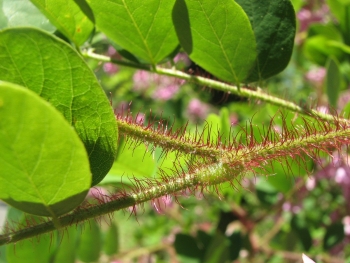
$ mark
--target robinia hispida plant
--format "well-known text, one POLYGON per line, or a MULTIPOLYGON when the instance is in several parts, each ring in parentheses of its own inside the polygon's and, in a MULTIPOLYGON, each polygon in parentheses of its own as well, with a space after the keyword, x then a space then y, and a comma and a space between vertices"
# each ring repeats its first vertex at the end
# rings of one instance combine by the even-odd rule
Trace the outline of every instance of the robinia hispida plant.
POLYGON ((133 0, 113 0, 57 1, 30 0, 49 19, 50 27, 41 23, 33 24, 40 27, 7 27, 0 32, 0 198, 11 206, 30 214, 43 217, 17 229, 12 229, 0 236, 0 245, 10 243, 69 226, 121 209, 138 205, 165 195, 173 195, 186 189, 203 191, 224 182, 239 183, 244 176, 257 173, 269 173, 275 163, 284 163, 285 169, 289 169, 290 162, 296 162, 303 168, 309 160, 318 161, 320 157, 340 151, 349 144, 350 132, 349 122, 339 116, 334 116, 269 95, 255 85, 280 72, 287 66, 292 53, 296 26, 294 10, 289 0, 133 0), (288 115, 276 113, 267 126, 257 126, 249 123, 238 132, 228 132, 224 134, 209 127, 203 132, 186 133, 186 129, 173 129, 164 120, 142 123, 128 113, 115 115, 109 101, 94 74, 83 58, 88 58, 143 70, 157 74, 170 76, 228 93, 276 105, 281 111, 286 110, 303 116, 292 124, 288 115), (116 157, 120 137, 134 145, 145 144, 151 151, 160 147, 165 157, 174 152, 186 160, 180 164, 175 163, 170 173, 159 170, 159 175, 156 179, 135 180, 132 188, 123 188, 114 195, 99 197, 95 204, 81 205, 90 188, 99 184, 111 168, 116 157), (191 60, 214 76, 215 80, 161 66, 171 61, 180 51, 187 53, 191 60), (103 33, 118 47, 118 51, 123 57, 118 60, 96 53, 89 47, 97 31, 103 33), (279 119, 280 129, 275 128, 275 118, 279 119), (210 131, 219 135, 210 137, 210 131))

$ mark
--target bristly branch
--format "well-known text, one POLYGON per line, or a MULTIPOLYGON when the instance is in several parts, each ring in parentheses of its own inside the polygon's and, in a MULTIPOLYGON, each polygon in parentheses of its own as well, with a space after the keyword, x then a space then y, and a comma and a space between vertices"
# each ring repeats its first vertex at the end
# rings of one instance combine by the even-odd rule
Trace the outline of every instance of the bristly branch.
MULTIPOLYGON (((165 75, 181 79, 203 86, 215 89, 226 92, 229 94, 235 94, 239 96, 258 100, 266 102, 294 112, 309 116, 310 115, 316 116, 316 117, 325 121, 334 122, 334 115, 322 113, 313 109, 302 107, 292 102, 288 101, 282 99, 265 93, 260 89, 253 90, 245 87, 241 87, 239 88, 236 86, 199 76, 195 76, 173 69, 168 69, 160 67, 153 68, 153 67, 146 65, 139 64, 113 59, 110 57, 93 53, 93 50, 90 49, 82 53, 85 57, 94 59, 105 62, 109 62, 120 65, 136 69, 144 70, 162 75, 165 75)), ((338 118, 337 122, 350 122, 346 119, 338 118)))
MULTIPOLYGON (((314 118, 303 118, 303 126, 290 127, 282 114, 281 134, 276 130, 273 118, 265 131, 259 131, 259 135, 253 134, 253 124, 251 124, 245 129, 242 128, 236 135, 232 135, 227 139, 226 143, 222 143, 219 136, 218 140, 214 142, 209 137, 204 139, 205 130, 191 134, 186 134, 186 127, 175 131, 172 130, 172 126, 169 127, 164 120, 154 121, 150 120, 147 125, 144 125, 128 114, 126 116, 118 115, 116 117, 120 133, 126 137, 128 141, 134 142, 135 144, 144 143, 149 147, 150 145, 161 147, 164 152, 175 151, 180 154, 196 156, 201 158, 207 162, 218 162, 225 163, 229 165, 239 163, 258 162, 258 166, 269 160, 282 158, 300 156, 305 154, 310 156, 315 155, 310 152, 322 150, 328 152, 331 147, 335 149, 340 149, 342 145, 347 145, 350 140, 350 124, 339 120, 334 116, 332 122, 325 122, 320 119, 314 118)), ((204 129, 211 129, 208 125, 204 129)))
MULTIPOLYGON (((206 155, 208 150, 212 154, 211 159, 199 158, 185 167, 175 166, 170 175, 161 171, 159 179, 151 179, 139 180, 134 177, 134 186, 130 192, 122 188, 116 195, 97 197, 98 204, 81 206, 69 214, 63 216, 58 219, 61 227, 66 227, 128 207, 134 207, 147 201, 151 201, 165 195, 177 195, 187 189, 194 191, 198 190, 203 191, 224 182, 237 183, 249 173, 255 173, 263 171, 275 161, 286 161, 286 169, 290 169, 288 160, 297 161, 301 165, 306 162, 308 157, 317 162, 322 151, 330 156, 335 150, 341 151, 342 147, 350 145, 350 125, 339 121, 335 117, 332 124, 315 119, 311 122, 305 119, 304 126, 289 127, 286 121, 283 117, 281 132, 275 131, 273 119, 265 132, 261 132, 259 135, 253 134, 253 125, 251 124, 235 136, 231 138, 229 143, 224 144, 207 141, 205 145, 206 149, 199 153, 206 155)), ((174 133, 155 128, 150 125, 143 127, 139 124, 133 123, 130 119, 124 121, 126 125, 120 129, 121 133, 138 141, 153 143, 165 147, 165 151, 170 149, 189 153, 203 148, 201 137, 192 136, 185 140, 180 135, 175 138, 174 133), (163 139, 168 140, 166 144, 160 143, 163 139), (183 148, 181 144, 187 144, 183 148), (154 139, 145 139, 149 137, 154 139)), ((51 220, 37 225, 32 225, 17 231, 10 231, 0 236, 0 245, 14 242, 55 230, 55 225, 51 220)), ((119 117, 118 122, 124 122, 119 117)))

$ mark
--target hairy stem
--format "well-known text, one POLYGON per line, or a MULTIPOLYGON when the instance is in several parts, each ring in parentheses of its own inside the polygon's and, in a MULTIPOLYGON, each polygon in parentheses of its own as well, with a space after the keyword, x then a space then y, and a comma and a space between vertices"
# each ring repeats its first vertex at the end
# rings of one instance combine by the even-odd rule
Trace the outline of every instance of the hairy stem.
MULTIPOLYGON (((59 226, 61 228, 77 224, 86 220, 108 214, 118 210, 134 206, 157 198, 166 195, 195 187, 196 188, 206 187, 210 184, 215 185, 231 179, 237 176, 237 171, 230 169, 225 165, 221 164, 215 164, 205 167, 191 170, 191 172, 183 175, 179 178, 172 177, 164 182, 153 181, 145 182, 137 182, 133 193, 129 193, 123 192, 117 195, 110 201, 104 202, 100 204, 83 208, 77 209, 71 213, 58 218, 60 223, 59 226)), ((57 224, 51 221, 27 227, 11 233, 6 233, 0 236, 0 245, 18 242, 18 241, 56 230, 57 224)))
MULTIPOLYGON (((173 171, 174 175, 170 177, 164 174, 160 180, 141 180, 134 179, 135 183, 132 192, 127 192, 122 189, 119 193, 114 196, 101 198, 99 204, 86 207, 81 207, 69 214, 58 218, 56 223, 49 221, 38 225, 28 226, 24 229, 19 230, 11 233, 7 233, 0 236, 0 245, 19 241, 20 240, 55 230, 57 226, 64 227, 79 223, 91 218, 98 217, 125 208, 134 206, 160 197, 166 195, 175 194, 187 189, 200 190, 225 182, 231 182, 240 181, 241 176, 250 171, 254 172, 258 169, 264 169, 265 166, 270 164, 270 160, 280 160, 299 157, 306 155, 314 159, 318 158, 320 152, 325 152, 330 154, 335 149, 340 150, 342 146, 350 144, 350 127, 342 123, 328 124, 319 121, 314 124, 306 124, 301 130, 298 127, 288 128, 285 123, 281 134, 277 133, 271 134, 272 130, 263 137, 262 143, 258 143, 246 130, 246 145, 238 144, 233 144, 222 149, 220 154, 216 155, 218 161, 207 161, 203 162, 199 161, 189 166, 187 171, 180 169, 173 171), (322 126, 316 126, 317 123, 322 126)), ((196 149, 194 145, 192 149, 196 149)))
MULTIPOLYGON (((147 71, 163 75, 171 76, 204 86, 226 92, 230 94, 235 94, 239 96, 254 99, 260 100, 280 107, 298 113, 305 115, 311 115, 315 116, 320 119, 331 122, 335 121, 334 120, 334 115, 322 113, 312 109, 302 107, 292 102, 287 101, 277 97, 264 93, 261 89, 253 90, 247 88, 241 87, 239 88, 236 86, 228 84, 218 81, 199 76, 195 76, 173 69, 167 69, 159 67, 154 68, 150 66, 129 62, 113 59, 107 56, 96 54, 91 50, 82 53, 85 57, 94 59, 105 62, 109 62, 123 66, 147 71)), ((344 122, 349 122, 345 119, 338 119, 339 121, 344 122)))

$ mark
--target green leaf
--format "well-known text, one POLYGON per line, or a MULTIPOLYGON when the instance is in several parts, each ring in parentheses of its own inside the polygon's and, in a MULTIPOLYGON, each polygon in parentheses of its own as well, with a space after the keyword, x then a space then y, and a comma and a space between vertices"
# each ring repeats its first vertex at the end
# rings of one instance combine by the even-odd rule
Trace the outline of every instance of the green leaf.
POLYGON ((53 24, 69 39, 73 41, 78 47, 85 42, 90 35, 94 28, 94 22, 92 13, 88 5, 81 0, 31 0, 31 1, 50 21, 53 24), (91 14, 88 17, 86 14, 87 13, 91 14), (85 13, 81 9, 82 6, 85 13))
POLYGON ((222 108, 220 111, 220 119, 221 123, 220 127, 221 141, 223 143, 228 143, 230 136, 231 129, 229 112, 227 108, 222 108))
POLYGON ((58 111, 32 91, 13 84, 0 82, 0 198, 11 205, 21 210, 32 214, 55 217, 64 214, 76 207, 83 201, 91 183, 91 176, 89 168, 88 158, 84 146, 72 128, 58 111))
POLYGON ((123 140, 120 144, 120 151, 112 168, 109 173, 109 175, 120 177, 119 182, 127 182, 129 181, 128 177, 136 177, 140 178, 145 177, 149 177, 154 176, 157 168, 156 162, 151 153, 147 151, 146 147, 142 144, 135 146, 126 144, 123 140))
POLYGON ((326 68, 327 68, 326 83, 326 91, 328 98, 329 105, 335 109, 337 108, 337 102, 339 97, 339 93, 341 88, 342 81, 342 77, 337 60, 332 58, 330 58, 327 63, 326 68))
POLYGON ((178 235, 177 233, 175 240, 174 245, 177 255, 183 260, 180 262, 199 263, 200 259, 202 255, 202 251, 198 248, 198 246, 196 242, 196 239, 189 235, 180 233, 178 235))
POLYGON ((327 0, 327 3, 332 13, 337 19, 340 25, 341 30, 343 33, 345 40, 345 42, 348 46, 350 43, 350 35, 349 37, 350 29, 350 1, 346 0, 327 0))
POLYGON ((343 44, 343 39, 341 34, 335 26, 331 25, 321 25, 317 24, 310 27, 308 33, 308 37, 304 44, 303 51, 307 58, 321 66, 325 66, 328 58, 332 56, 338 59, 339 61, 343 59, 344 55, 344 48, 346 51, 346 45, 343 44))
POLYGON ((324 250, 328 250, 330 249, 343 240, 345 235, 344 234, 344 225, 340 223, 333 223, 333 224, 327 227, 326 233, 324 237, 323 244, 323 248, 324 250))
POLYGON ((212 238, 211 242, 209 246, 205 251, 204 259, 203 262, 206 263, 228 262, 230 262, 230 254, 229 247, 230 243, 226 236, 224 235, 220 232, 216 232, 214 236, 212 238))
POLYGON ((31 263, 45 263, 49 262, 50 254, 51 254, 50 249, 51 244, 50 239, 51 238, 49 234, 39 236, 40 240, 36 239, 32 240, 29 239, 18 242, 15 244, 10 244, 6 246, 6 253, 7 263, 24 263, 22 262, 31 263))
POLYGON ((309 228, 311 228, 312 227, 308 226, 306 220, 300 215, 294 215, 291 221, 291 227, 293 231, 295 231, 298 236, 301 243, 304 251, 309 251, 312 245, 312 237, 309 228))
POLYGON ((180 43, 191 59, 207 71, 219 78, 225 81, 232 82, 238 84, 247 78, 256 58, 256 41, 248 17, 240 6, 233 1, 220 0, 216 1, 202 0, 176 0, 173 12, 173 20, 180 43))
MULTIPOLYGON (((6 252, 5 254, 6 261, 3 263, 19 263, 23 262, 36 263, 44 263, 51 262, 50 259, 52 256, 52 247, 55 247, 57 244, 55 237, 51 234, 44 234, 39 236, 40 237, 20 241, 13 244, 8 244, 5 246, 0 246, 6 250, 0 252, 1 253, 6 252)), ((6 223, 8 228, 10 226, 16 229, 20 226, 21 227, 35 224, 39 224, 43 222, 43 218, 36 216, 27 214, 13 207, 9 207, 8 212, 6 216, 6 223)))
POLYGON ((75 261, 77 246, 77 234, 78 234, 76 226, 72 226, 60 232, 56 231, 57 235, 57 245, 58 243, 56 254, 55 252, 53 263, 74 263, 75 261))
POLYGON ((107 255, 111 256, 118 253, 119 249, 119 233, 118 228, 115 222, 111 222, 110 226, 109 226, 107 231, 105 235, 104 242, 104 251, 106 254, 107 255))
POLYGON ((79 259, 83 262, 89 263, 90 262, 95 262, 98 260, 102 246, 101 233, 101 231, 97 223, 93 218, 92 220, 88 221, 83 224, 81 229, 82 233, 81 233, 79 245, 77 253, 79 259))
POLYGON ((293 51, 294 40, 296 28, 296 20, 293 6, 289 0, 235 0, 244 9, 250 20, 254 32, 257 45, 257 59, 254 67, 245 81, 250 82, 261 81, 279 73, 288 65, 293 51))
POLYGON ((0 0, 0 4, 1 8, 0 13, 0 29, 9 27, 22 26, 34 26, 42 29, 52 33, 56 30, 55 28, 49 21, 30 1, 26 0, 0 0))
POLYGON ((34 91, 47 100, 60 111, 76 130, 84 144, 89 156, 90 165, 93 176, 92 186, 101 181, 108 172, 114 161, 116 153, 118 135, 115 117, 109 102, 92 71, 81 57, 67 44, 61 40, 40 30, 28 28, 12 28, 0 32, 0 54, 2 62, 0 69, 0 79, 19 84, 34 91))
POLYGON ((171 19, 171 13, 175 0, 150 0, 146 1, 142 0, 103 0, 97 1, 91 0, 87 0, 91 7, 94 13, 97 25, 110 39, 114 41, 123 48, 145 61, 154 65, 160 62, 174 51, 178 44, 174 28, 171 19))

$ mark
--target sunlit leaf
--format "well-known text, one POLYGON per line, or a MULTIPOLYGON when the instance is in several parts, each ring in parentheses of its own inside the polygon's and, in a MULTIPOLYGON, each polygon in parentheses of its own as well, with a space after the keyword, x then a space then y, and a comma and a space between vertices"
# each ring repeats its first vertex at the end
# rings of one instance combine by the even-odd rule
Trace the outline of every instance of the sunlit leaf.
POLYGON ((70 211, 82 202, 91 184, 91 177, 87 155, 84 146, 73 129, 60 113, 48 103, 32 91, 16 85, 0 82, 0 198, 18 209, 32 214, 56 217, 70 211))
POLYGON ((83 142, 89 155, 90 165, 93 176, 92 185, 97 184, 107 174, 115 159, 118 135, 115 117, 109 102, 92 71, 81 57, 69 45, 57 38, 42 31, 29 28, 12 28, 0 32, 0 55, 2 63, 0 67, 0 79, 19 84, 34 91, 47 100, 61 112, 67 120, 75 129, 83 142))

